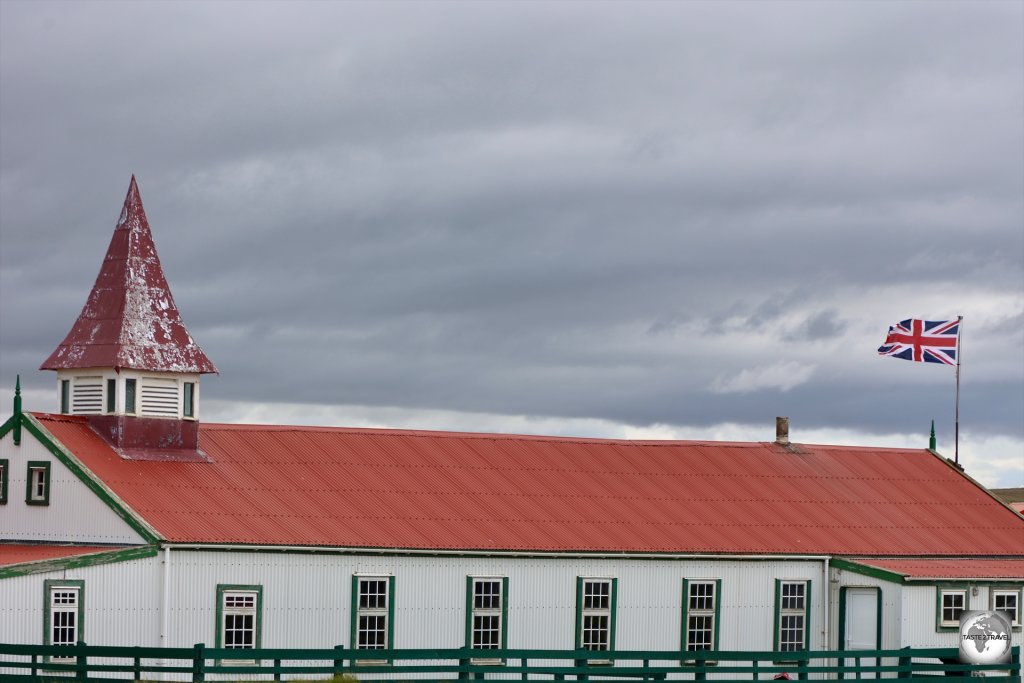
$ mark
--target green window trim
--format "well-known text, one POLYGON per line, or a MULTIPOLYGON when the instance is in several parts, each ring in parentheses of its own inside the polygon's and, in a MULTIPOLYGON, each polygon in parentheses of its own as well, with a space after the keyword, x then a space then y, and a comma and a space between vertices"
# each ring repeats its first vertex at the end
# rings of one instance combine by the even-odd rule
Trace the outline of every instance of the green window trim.
POLYGON ((1017 585, 1004 585, 996 584, 989 587, 989 609, 996 612, 996 593, 1011 594, 1016 595, 1016 614, 1017 620, 1011 625, 1012 631, 1021 631, 1024 620, 1022 617, 1022 601, 1024 601, 1024 587, 1017 585))
POLYGON ((877 586, 841 586, 839 593, 838 639, 838 649, 845 651, 846 631, 847 592, 850 588, 861 589, 872 589, 876 591, 877 606, 876 607, 876 638, 875 649, 882 650, 883 634, 882 635, 883 624, 883 600, 882 589, 877 586))
POLYGON ((106 413, 111 414, 116 412, 116 379, 108 378, 106 381, 106 413))
POLYGON ((578 576, 576 582, 575 633, 575 649, 583 650, 584 624, 584 585, 588 582, 605 582, 610 584, 609 608, 608 647, 607 651, 615 651, 617 611, 617 592, 618 578, 583 576, 578 576))
POLYGON ((133 378, 125 378, 125 414, 135 414, 137 409, 137 380, 133 378))
POLYGON ((959 623, 946 625, 943 621, 943 594, 962 593, 964 597, 963 604, 963 610, 970 610, 970 588, 965 584, 960 584, 948 583, 946 584, 936 584, 935 588, 936 602, 936 632, 955 632, 959 631, 959 623))
POLYGON ((188 418, 195 418, 195 382, 183 382, 183 398, 182 405, 183 417, 188 418))
MULTIPOLYGON (((394 575, 369 574, 353 574, 351 581, 350 637, 350 649, 358 650, 358 624, 360 612, 359 603, 359 588, 360 580, 387 580, 386 635, 385 649, 391 649, 395 648, 394 641, 395 586, 395 579, 394 575)), ((368 653, 374 650, 364 650, 368 653)))
POLYGON ((9 459, 0 459, 0 504, 6 504, 8 501, 8 497, 10 470, 9 459))
POLYGON ((687 579, 683 578, 682 597, 681 638, 680 650, 684 652, 690 652, 689 636, 690 586, 696 584, 714 584, 714 600, 712 634, 712 644, 711 651, 717 651, 719 647, 720 616, 722 579, 687 579))
MULTIPOLYGON (((466 579, 465 642, 465 647, 471 649, 479 649, 482 655, 486 653, 486 649, 473 647, 473 619, 476 610, 474 600, 475 595, 474 586, 477 581, 501 581, 500 610, 500 649, 507 649, 508 619, 508 599, 509 577, 491 576, 478 576, 468 575, 466 579)), ((484 656, 480 659, 489 659, 484 656)))
POLYGON ((784 584, 804 584, 804 611, 802 652, 808 650, 811 630, 811 581, 798 579, 775 579, 775 597, 773 631, 773 652, 780 652, 780 643, 782 627, 782 596, 784 584))
MULTIPOLYGON (((263 585, 217 584, 216 589, 216 609, 215 638, 216 648, 224 648, 224 598, 226 593, 245 592, 255 593, 256 597, 255 610, 255 618, 254 649, 262 648, 262 640, 263 628, 262 624, 263 604, 263 585)), ((231 659, 224 662, 232 665, 237 664, 239 660, 231 659)))
POLYGON ((51 463, 47 461, 28 461, 26 472, 26 504, 36 506, 48 506, 50 502, 51 476, 51 463), (37 477, 41 477, 41 492, 37 490, 37 477))
POLYGON ((66 379, 62 379, 60 382, 60 412, 63 414, 70 414, 70 380, 66 379))
MULTIPOLYGON (((54 611, 51 601, 51 595, 56 590, 69 588, 77 590, 77 610, 75 629, 75 643, 84 642, 85 638, 85 584, 84 580, 64 579, 44 579, 43 584, 43 645, 52 645, 52 633, 54 611)), ((47 657, 46 661, 53 661, 53 657, 47 657)), ((66 660, 61 656, 60 660, 66 660)))

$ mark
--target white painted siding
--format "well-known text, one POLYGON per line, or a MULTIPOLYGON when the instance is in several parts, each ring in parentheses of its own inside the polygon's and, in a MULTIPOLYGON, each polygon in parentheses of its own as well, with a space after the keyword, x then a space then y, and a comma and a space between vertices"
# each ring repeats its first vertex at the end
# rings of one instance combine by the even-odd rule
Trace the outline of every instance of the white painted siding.
POLYGON ((0 539, 7 541, 52 541, 82 543, 112 543, 136 544, 145 542, 126 522, 119 517, 61 462, 48 451, 28 430, 23 428, 20 447, 13 444, 13 430, 0 440, 0 458, 9 460, 10 475, 7 504, 0 506, 0 539), (50 485, 49 506, 27 505, 25 501, 27 469, 28 461, 44 461, 50 463, 50 485))
POLYGON ((42 643, 43 636, 44 579, 76 579, 85 581, 83 633, 86 642, 95 645, 157 645, 159 633, 160 558, 154 557, 96 566, 0 579, 0 643, 42 643))
MULTIPOLYGON (((350 644, 351 576, 356 573, 396 576, 394 646, 454 648, 464 646, 466 576, 509 576, 508 643, 510 647, 570 649, 575 646, 576 576, 618 578, 616 649, 678 650, 681 638, 682 578, 722 578, 720 644, 723 649, 772 649, 775 578, 805 579, 811 582, 811 649, 822 648, 821 562, 788 560, 747 561, 389 556, 360 556, 332 554, 171 550, 167 646, 186 647, 202 642, 213 647, 216 641, 216 593, 218 584, 259 585, 263 587, 262 645, 269 647, 330 647, 350 644)), ((85 579, 87 641, 133 645, 158 645, 164 557, 152 558, 66 571, 61 577, 85 579)), ((11 623, 7 605, 31 615, 24 629, 9 626, 0 632, 0 641, 38 642, 41 631, 42 582, 49 574, 0 580, 0 622, 11 623)))

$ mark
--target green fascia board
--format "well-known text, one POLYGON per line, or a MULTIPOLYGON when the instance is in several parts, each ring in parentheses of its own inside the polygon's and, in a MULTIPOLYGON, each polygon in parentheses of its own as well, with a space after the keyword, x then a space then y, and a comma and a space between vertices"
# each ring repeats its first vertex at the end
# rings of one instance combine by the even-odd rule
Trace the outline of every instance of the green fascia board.
POLYGON ((19 420, 19 414, 12 414, 0 427, 0 439, 7 435, 14 427, 19 420))
POLYGON ((156 545, 146 545, 99 552, 62 558, 33 561, 0 567, 0 579, 50 572, 109 564, 156 556, 159 550, 156 545))
MULTIPOLYGON (((83 464, 30 414, 22 413, 23 426, 51 453, 123 520, 149 544, 164 540, 158 532, 124 502, 83 464)), ((0 439, 4 434, 0 433, 0 439)))
POLYGON ((832 567, 897 584, 902 584, 906 582, 906 577, 898 573, 891 571, 858 563, 850 560, 839 558, 833 558, 830 563, 832 567))

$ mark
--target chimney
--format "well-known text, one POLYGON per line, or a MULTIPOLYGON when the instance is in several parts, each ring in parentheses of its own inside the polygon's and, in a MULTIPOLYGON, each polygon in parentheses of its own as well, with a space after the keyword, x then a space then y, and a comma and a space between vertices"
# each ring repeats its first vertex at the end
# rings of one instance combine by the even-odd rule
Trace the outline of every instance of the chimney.
POLYGON ((790 444, 789 435, 789 422, 788 417, 776 417, 776 442, 778 445, 787 446, 790 444))

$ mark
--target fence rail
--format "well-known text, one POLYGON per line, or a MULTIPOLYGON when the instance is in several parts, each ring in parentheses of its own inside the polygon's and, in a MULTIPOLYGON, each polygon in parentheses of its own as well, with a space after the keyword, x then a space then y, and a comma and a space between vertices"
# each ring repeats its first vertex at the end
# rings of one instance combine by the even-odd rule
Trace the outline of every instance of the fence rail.
POLYGON ((244 650, 207 647, 200 643, 191 648, 165 648, 78 645, 71 646, 0 644, 0 681, 87 680, 92 681, 165 680, 202 682, 221 680, 284 680, 292 678, 325 678, 346 676, 366 680, 414 680, 418 682, 464 680, 610 680, 643 681, 688 680, 734 681, 771 680, 780 676, 803 680, 896 678, 903 683, 934 682, 937 676, 1003 676, 1021 682, 1021 646, 1014 646, 1009 664, 960 664, 957 648, 802 652, 740 651, 725 652, 546 650, 396 649, 367 651, 338 647, 327 649, 268 649, 244 650))

